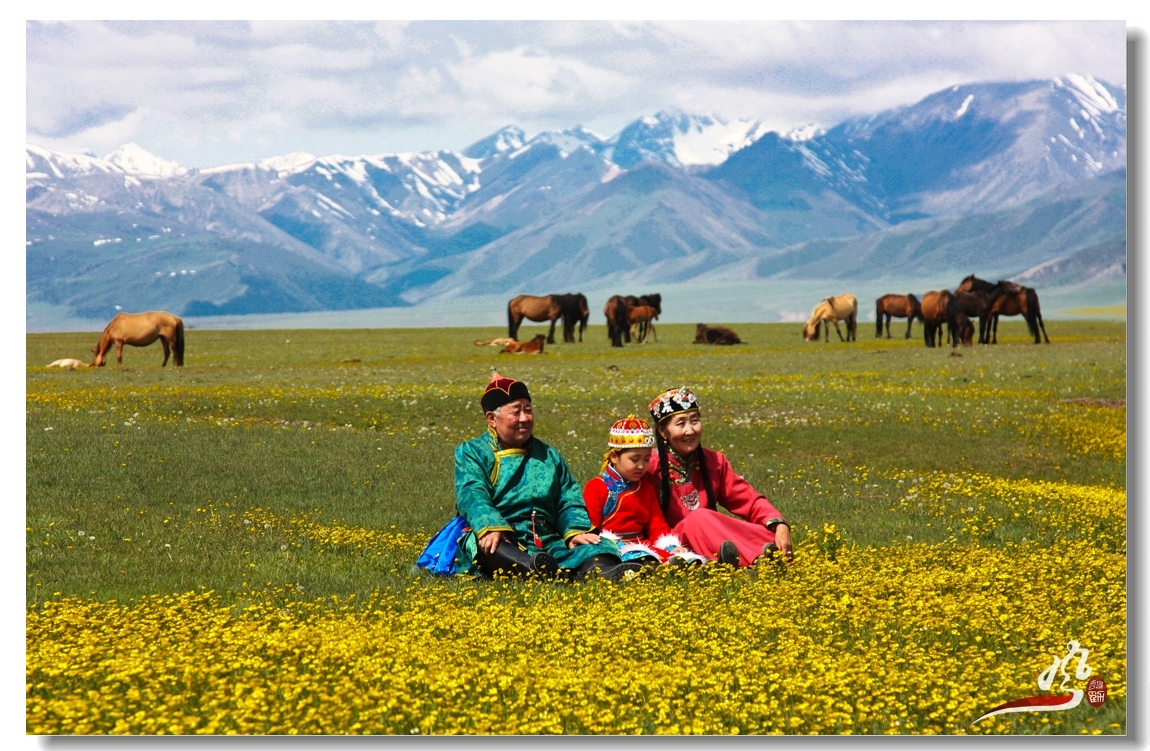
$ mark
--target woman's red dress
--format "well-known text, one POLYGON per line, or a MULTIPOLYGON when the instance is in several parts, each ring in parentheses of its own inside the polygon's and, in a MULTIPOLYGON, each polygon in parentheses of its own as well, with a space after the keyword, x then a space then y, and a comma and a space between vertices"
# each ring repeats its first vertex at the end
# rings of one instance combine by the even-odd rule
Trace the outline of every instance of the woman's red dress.
MULTIPOLYGON (((739 566, 750 566, 762 552, 765 545, 774 542, 776 534, 765 525, 787 521, 764 495, 755 490, 742 476, 736 473, 725 455, 712 449, 702 448, 708 473, 718 504, 738 518, 725 515, 716 510, 714 501, 708 497, 699 467, 693 466, 689 477, 683 476, 680 462, 672 452, 667 452, 672 469, 670 487, 671 497, 664 516, 673 533, 692 550, 711 559, 717 558, 720 545, 726 540, 732 541, 739 551, 739 566)), ((657 494, 660 487, 658 451, 653 449, 651 461, 642 481, 652 484, 657 494)))

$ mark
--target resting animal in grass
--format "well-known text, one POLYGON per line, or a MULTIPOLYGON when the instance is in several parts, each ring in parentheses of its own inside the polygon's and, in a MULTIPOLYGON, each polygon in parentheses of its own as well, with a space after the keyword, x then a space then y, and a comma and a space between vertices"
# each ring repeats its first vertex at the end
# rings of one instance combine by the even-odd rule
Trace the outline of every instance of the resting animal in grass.
POLYGON ((526 342, 522 342, 512 341, 505 345, 500 353, 525 354, 542 354, 544 349, 545 336, 541 334, 526 342))
POLYGON ((46 366, 47 367, 59 367, 67 370, 71 370, 77 367, 84 367, 88 364, 75 358, 66 358, 56 360, 46 366))

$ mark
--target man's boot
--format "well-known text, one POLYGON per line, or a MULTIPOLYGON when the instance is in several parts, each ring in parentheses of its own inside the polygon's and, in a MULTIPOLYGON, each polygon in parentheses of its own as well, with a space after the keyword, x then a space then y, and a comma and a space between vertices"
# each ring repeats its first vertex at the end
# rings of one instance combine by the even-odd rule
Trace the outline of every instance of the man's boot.
POLYGON ((617 556, 608 554, 601 554, 593 556, 582 563, 574 572, 575 581, 583 581, 594 572, 605 579, 612 581, 620 581, 638 576, 643 564, 636 562, 622 562, 617 556))
POLYGON ((532 555, 515 544, 502 539, 493 554, 488 555, 481 550, 477 552, 476 562, 482 574, 487 578, 493 578, 497 575, 522 577, 531 574, 543 578, 554 578, 558 572, 558 563, 554 557, 544 551, 532 555))

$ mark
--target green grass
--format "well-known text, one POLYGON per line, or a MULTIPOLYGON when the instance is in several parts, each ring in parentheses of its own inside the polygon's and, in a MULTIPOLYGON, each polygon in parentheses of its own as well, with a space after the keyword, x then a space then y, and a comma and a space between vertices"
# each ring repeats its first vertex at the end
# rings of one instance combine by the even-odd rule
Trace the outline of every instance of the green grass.
MULTIPOLYGON (((920 477, 942 471, 1125 488, 1125 448, 1119 453, 1080 448, 1098 429, 1125 430, 1126 325, 1103 321, 1061 321, 1047 325, 1053 344, 1034 346, 1020 321, 1003 322, 996 347, 926 349, 920 339, 874 339, 872 326, 861 326, 857 343, 804 343, 797 324, 742 324, 736 328, 747 344, 725 348, 693 345, 693 325, 662 325, 659 343, 611 349, 600 325, 587 329, 585 344, 550 344, 542 356, 508 356, 471 342, 504 334, 500 329, 189 331, 186 368, 160 368, 160 349, 125 349, 125 366, 67 372, 41 366, 55 359, 86 353, 96 341, 92 333, 27 335, 27 606, 66 596, 104 601, 207 589, 241 606, 254 591, 273 592, 287 584, 310 595, 367 598, 378 588, 404 588, 420 578, 408 547, 386 551, 353 542, 300 542, 280 524, 262 528, 259 518, 306 518, 323 525, 402 534, 422 542, 453 514, 452 447, 484 430, 478 399, 491 365, 529 384, 537 412, 536 435, 560 450, 581 482, 598 472, 609 424, 630 412, 645 415, 648 401, 667 388, 690 384, 700 397, 705 425, 704 444, 727 452, 735 468, 791 519, 797 543, 825 523, 835 523, 848 544, 895 547, 908 541, 945 544, 959 533, 915 505, 908 491, 920 477)), ((997 546, 1029 539, 1048 546, 1075 534, 1022 518, 1000 525, 977 542, 997 546)), ((1125 702, 1114 702, 1094 714, 1099 725, 1125 721, 1125 702)), ((543 328, 523 327, 524 340, 543 328)))
MULTIPOLYGON (((804 528, 835 522, 855 544, 889 545, 911 536, 922 542, 946 540, 946 530, 919 514, 887 510, 903 488, 886 473, 945 470, 1124 487, 1125 461, 1071 453, 1059 436, 1042 431, 1038 419, 1052 410, 1082 410, 1072 399, 1125 399, 1125 327, 1107 322, 1061 322, 1050 346, 1029 344, 1021 325, 1005 324, 1001 344, 967 349, 926 349, 919 340, 877 339, 865 329, 856 343, 803 343, 794 324, 742 325, 746 345, 721 348, 690 344, 690 326, 660 326, 660 343, 611 349, 597 326, 589 328, 584 345, 550 345, 543 356, 508 356, 471 342, 501 333, 493 330, 310 330, 263 332, 189 332, 186 368, 159 368, 159 348, 126 349, 124 366, 63 372, 34 365, 83 351, 91 334, 28 335, 27 495, 29 604, 53 594, 115 599, 198 588, 240 591, 258 580, 302 584, 311 591, 365 594, 388 579, 409 577, 406 560, 381 568, 378 562, 316 549, 284 561, 275 538, 248 542, 227 533, 227 516, 258 507, 286 517, 306 511, 325 522, 428 536, 452 514, 452 448, 484 428, 477 400, 491 364, 529 383, 537 411, 537 436, 559 448, 581 481, 598 472, 608 424, 631 411, 643 415, 648 401, 665 388, 687 384, 697 389, 704 411, 706 445, 726 451, 737 469, 789 516, 800 539, 804 528), (209 503, 223 521, 207 524, 209 503), (51 394, 50 404, 30 399, 38 393, 51 394), (53 545, 41 544, 50 526, 53 545)), ((1000 532, 1003 541, 1035 534, 1025 523, 1000 532)))

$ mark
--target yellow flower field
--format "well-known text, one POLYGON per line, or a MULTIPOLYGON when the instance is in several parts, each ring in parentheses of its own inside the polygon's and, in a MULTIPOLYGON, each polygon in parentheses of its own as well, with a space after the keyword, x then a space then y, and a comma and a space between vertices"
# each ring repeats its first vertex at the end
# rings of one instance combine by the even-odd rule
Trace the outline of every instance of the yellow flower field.
MULTIPOLYGON (((704 356, 689 345, 634 350, 635 361, 695 385, 704 403, 705 443, 728 452, 732 463, 793 520, 797 558, 747 569, 660 570, 618 585, 596 580, 578 584, 434 578, 412 567, 427 538, 452 514, 450 447, 478 432, 475 377, 490 356, 465 348, 354 367, 311 360, 282 369, 217 364, 207 344, 200 370, 46 374, 29 367, 26 658, 26 721, 29 734, 1117 734, 1126 733, 1126 427, 1124 359, 1105 337, 1086 332, 1066 348, 999 345, 943 360, 911 343, 876 341, 867 352, 807 347, 788 329, 759 347, 704 356), (1035 681, 1072 639, 1088 649, 1092 674, 1105 680, 1110 695, 1102 706, 976 718, 1004 702, 1044 693, 1035 681)), ((630 368, 604 370, 620 356, 601 343, 566 359, 516 361, 537 402, 537 433, 561 450, 580 479, 595 473, 606 424, 667 379, 630 368)), ((304 351, 328 352, 337 334, 292 332, 304 351)), ((242 352, 241 337, 215 333, 218 347, 242 352)), ((381 352, 402 352, 405 333, 381 352)))

